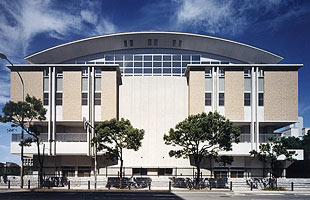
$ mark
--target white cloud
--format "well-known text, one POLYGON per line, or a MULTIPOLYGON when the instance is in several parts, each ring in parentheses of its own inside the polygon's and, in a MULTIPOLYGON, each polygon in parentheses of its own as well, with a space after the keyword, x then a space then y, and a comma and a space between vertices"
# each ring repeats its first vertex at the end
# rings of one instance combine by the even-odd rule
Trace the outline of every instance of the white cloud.
MULTIPOLYGON (((84 9, 83 7, 79 7, 80 12, 69 12, 70 9, 64 10, 66 9, 60 10, 55 8, 54 1, 48 0, 11 1, 7 0, 3 1, 0 1, 0 19, 0 52, 5 53, 8 57, 13 58, 12 60, 20 63, 22 60, 14 60, 14 58, 25 56, 30 43, 35 36, 42 33, 47 34, 51 37, 65 40, 69 38, 72 33, 83 34, 85 37, 94 35, 108 33, 116 31, 116 27, 107 19, 99 14, 102 14, 94 9, 84 9)), ((97 8, 94 4, 92 8, 97 8)))
POLYGON ((306 8, 291 1, 269 0, 263 1, 259 0, 245 1, 247 0, 237 1, 228 0, 224 1, 216 0, 182 0, 180 1, 176 1, 178 4, 176 12, 174 16, 177 30, 183 30, 190 29, 193 31, 202 31, 214 34, 222 33, 232 35, 242 33, 251 26, 259 25, 269 29, 274 30, 285 21, 301 15, 307 12, 307 8, 306 8))

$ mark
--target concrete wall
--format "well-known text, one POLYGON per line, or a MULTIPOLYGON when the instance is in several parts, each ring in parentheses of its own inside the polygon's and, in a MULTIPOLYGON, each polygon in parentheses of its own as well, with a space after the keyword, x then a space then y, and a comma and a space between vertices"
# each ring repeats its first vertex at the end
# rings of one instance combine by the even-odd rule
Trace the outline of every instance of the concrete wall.
POLYGON ((243 120, 244 118, 244 72, 242 71, 227 71, 229 70, 225 71, 225 112, 226 118, 227 118, 231 120, 243 120))
MULTIPOLYGON (((43 71, 21 71, 20 74, 24 82, 24 92, 25 98, 27 94, 28 94, 42 100, 43 102, 43 71)), ((11 74, 11 101, 16 101, 14 102, 21 101, 22 99, 22 85, 19 77, 17 73, 17 72, 12 71, 11 74)))
POLYGON ((82 118, 81 96, 81 71, 63 71, 63 100, 62 111, 63 111, 62 115, 62 119, 65 120, 81 120, 82 118))
POLYGON ((189 115, 197 114, 200 113, 205 112, 205 73, 204 69, 199 71, 191 71, 189 72, 188 83, 188 103, 189 103, 188 107, 188 111, 189 115))
POLYGON ((101 115, 102 113, 101 118, 103 120, 109 120, 113 118, 117 118, 118 114, 118 99, 117 101, 118 93, 117 72, 115 71, 102 71, 101 78, 101 115))
POLYGON ((141 149, 136 152, 132 150, 128 150, 124 152, 124 165, 133 167, 168 166, 176 166, 180 167, 189 166, 189 160, 170 158, 168 152, 175 147, 164 145, 163 135, 168 132, 170 128, 174 128, 177 123, 185 119, 188 115, 188 109, 187 104, 188 98, 186 77, 122 77, 122 85, 119 86, 120 92, 120 118, 124 118, 129 119, 134 127, 146 130, 141 149))
POLYGON ((265 71, 264 74, 264 119, 269 120, 298 121, 298 71, 265 71))

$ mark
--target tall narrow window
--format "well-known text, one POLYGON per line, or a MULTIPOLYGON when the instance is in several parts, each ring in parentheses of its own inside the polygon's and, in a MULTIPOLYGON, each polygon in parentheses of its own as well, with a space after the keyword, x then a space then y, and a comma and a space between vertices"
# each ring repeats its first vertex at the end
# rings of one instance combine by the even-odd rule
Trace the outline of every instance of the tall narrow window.
POLYGON ((206 68, 205 71, 205 106, 211 106, 212 104, 212 92, 213 88, 212 79, 211 69, 210 68, 206 68))
POLYGON ((101 105, 101 69, 97 69, 96 71, 97 73, 95 75, 95 102, 94 100, 95 105, 101 105))
POLYGON ((259 73, 258 76, 258 106, 264 106, 264 72, 263 70, 259 70, 258 73, 259 73))
POLYGON ((178 47, 182 47, 182 40, 179 40, 178 47))
POLYGON ((132 48, 133 44, 133 40, 130 40, 130 45, 132 48))
POLYGON ((219 75, 218 73, 219 79, 219 103, 218 101, 219 105, 220 106, 224 106, 225 104, 225 93, 224 95, 225 89, 225 73, 224 69, 219 69, 219 75))
POLYGON ((205 93, 205 106, 211 106, 212 104, 212 93, 205 93))
POLYGON ((124 47, 127 47, 128 46, 127 41, 128 40, 124 40, 124 47))
POLYGON ((258 105, 260 106, 264 106, 264 93, 259 93, 258 105))
POLYGON ((172 46, 175 47, 176 47, 176 40, 173 40, 172 46))
POLYGON ((81 86, 82 91, 81 91, 82 93, 81 97, 82 97, 81 101, 82 105, 88 105, 88 69, 83 69, 82 72, 82 88, 81 86))
POLYGON ((251 84, 252 86, 251 81, 251 70, 247 69, 245 69, 244 72, 244 106, 251 106, 251 84))
POLYGON ((63 97, 62 93, 63 91, 63 71, 59 70, 57 70, 56 88, 56 105, 62 105, 62 101, 63 97))
POLYGON ((43 105, 49 105, 49 71, 47 68, 45 71, 44 69, 43 85, 43 105))
POLYGON ((148 46, 152 46, 152 39, 148 39, 148 46))
POLYGON ((158 46, 158 39, 154 39, 154 46, 158 46))

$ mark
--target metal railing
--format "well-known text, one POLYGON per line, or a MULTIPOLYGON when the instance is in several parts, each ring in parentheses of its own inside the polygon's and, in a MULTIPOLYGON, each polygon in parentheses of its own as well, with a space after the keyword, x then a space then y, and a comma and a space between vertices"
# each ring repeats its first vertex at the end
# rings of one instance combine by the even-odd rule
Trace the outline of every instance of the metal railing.
MULTIPOLYGON (((85 133, 56 133, 56 141, 59 142, 87 142, 87 134, 85 133)), ((39 137, 41 142, 48 142, 48 137, 47 133, 41 133, 39 137)), ((21 138, 21 134, 12 134, 12 142, 20 142, 21 138)), ((30 138, 33 136, 26 134, 24 135, 24 139, 30 138)))
MULTIPOLYGON (((265 143, 269 141, 268 138, 272 137, 278 139, 282 138, 281 137, 280 135, 274 134, 259 134, 259 142, 261 143, 265 143)), ((247 143, 251 142, 251 135, 249 134, 240 134, 239 139, 240 139, 240 143, 247 143)), ((255 141, 256 143, 256 139, 255 137, 255 141)))

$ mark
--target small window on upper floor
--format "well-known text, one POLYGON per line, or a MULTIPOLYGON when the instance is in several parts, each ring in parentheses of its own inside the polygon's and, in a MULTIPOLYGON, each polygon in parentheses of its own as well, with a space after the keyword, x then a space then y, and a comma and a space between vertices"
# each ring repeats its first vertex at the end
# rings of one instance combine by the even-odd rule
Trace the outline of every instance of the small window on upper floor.
POLYGON ((176 47, 176 40, 173 40, 172 46, 175 47, 176 47))
POLYGON ((260 77, 264 77, 264 71, 261 69, 259 69, 258 72, 258 76, 260 77))
POLYGON ((152 39, 148 39, 148 46, 152 46, 152 39))
POLYGON ((179 40, 178 47, 182 47, 182 40, 179 40))
POLYGON ((57 70, 57 77, 63 77, 63 71, 61 70, 57 70))
POLYGON ((127 41, 128 40, 124 40, 124 47, 127 47, 128 46, 127 41))
POLYGON ((245 69, 244 72, 244 77, 251 77, 251 70, 249 69, 245 69))
POLYGON ((133 44, 133 40, 130 40, 130 45, 132 48, 133 44))
POLYGON ((154 39, 154 46, 158 46, 158 39, 154 39))
POLYGON ((212 70, 208 68, 206 69, 205 70, 205 77, 212 77, 211 71, 212 70))
POLYGON ((95 69, 95 77, 101 77, 101 69, 95 69))
POLYGON ((44 77, 48 77, 49 75, 49 69, 45 69, 44 72, 43 76, 44 74, 44 77))
POLYGON ((225 70, 223 69, 219 69, 219 77, 225 77, 225 70))
POLYGON ((82 77, 88 77, 88 69, 82 69, 82 77))

